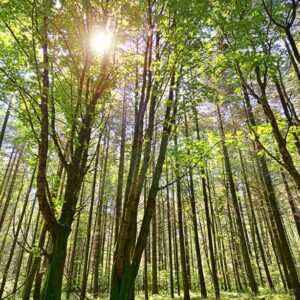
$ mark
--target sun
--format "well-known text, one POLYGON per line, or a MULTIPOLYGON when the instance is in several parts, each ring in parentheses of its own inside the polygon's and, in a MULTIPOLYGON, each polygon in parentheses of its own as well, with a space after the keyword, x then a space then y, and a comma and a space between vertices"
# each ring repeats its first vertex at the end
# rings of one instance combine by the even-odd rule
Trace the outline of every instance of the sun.
POLYGON ((90 42, 91 50, 97 54, 104 54, 108 53, 111 49, 113 44, 113 37, 112 33, 106 30, 97 30, 91 35, 90 42))

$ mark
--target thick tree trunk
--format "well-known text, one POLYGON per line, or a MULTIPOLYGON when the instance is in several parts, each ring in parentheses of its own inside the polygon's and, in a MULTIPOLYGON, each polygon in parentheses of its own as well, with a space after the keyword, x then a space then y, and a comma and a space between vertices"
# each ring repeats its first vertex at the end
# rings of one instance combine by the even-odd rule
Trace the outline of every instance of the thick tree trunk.
POLYGON ((63 228, 58 228, 56 236, 53 242, 53 247, 49 263, 48 270, 43 289, 41 297, 41 300, 57 300, 61 299, 62 285, 64 267, 67 253, 67 248, 68 238, 70 231, 63 228))

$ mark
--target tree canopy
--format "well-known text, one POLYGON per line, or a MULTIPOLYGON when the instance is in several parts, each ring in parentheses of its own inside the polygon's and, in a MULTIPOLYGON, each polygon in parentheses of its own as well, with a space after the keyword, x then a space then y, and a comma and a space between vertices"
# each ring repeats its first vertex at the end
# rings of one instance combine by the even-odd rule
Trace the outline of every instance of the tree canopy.
POLYGON ((300 75, 299 0, 280 1, 276 0, 130 0, 2 0, 0 4, 0 284, 0 299, 100 299, 123 300, 158 298, 198 299, 265 298, 300 299, 300 121, 299 117, 300 75))

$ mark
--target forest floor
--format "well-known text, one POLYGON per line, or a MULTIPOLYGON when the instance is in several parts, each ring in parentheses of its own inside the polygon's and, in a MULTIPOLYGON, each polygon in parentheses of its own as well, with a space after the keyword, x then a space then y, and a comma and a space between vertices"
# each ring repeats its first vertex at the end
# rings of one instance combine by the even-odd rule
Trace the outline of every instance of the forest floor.
MULTIPOLYGON (((234 293, 235 292, 230 293, 226 293, 222 292, 221 295, 221 300, 232 300, 230 299, 237 300, 294 300, 295 297, 287 294, 279 293, 273 294, 269 294, 261 292, 261 294, 257 296, 254 296, 250 294, 234 293)), ((179 296, 175 293, 175 298, 173 299, 167 294, 154 295, 156 296, 149 295, 149 300, 182 300, 184 295, 179 296)), ((202 300, 200 293, 196 293, 190 292, 191 300, 202 300)), ((136 300, 145 300, 145 297, 143 293, 134 295, 136 300)), ((99 300, 109 300, 109 294, 102 294, 99 298, 99 300)), ((210 294, 206 300, 213 300, 215 299, 214 295, 210 294)), ((21 299, 21 297, 15 297, 5 299, 9 300, 14 300, 21 299)), ((77 295, 70 298, 72 300, 78 300, 78 295, 77 295)), ((92 295, 88 294, 86 299, 93 299, 92 295)), ((67 295, 63 294, 61 299, 65 300, 67 295)))
MULTIPOLYGON (((221 293, 221 300, 239 299, 244 300, 291 300, 295 299, 295 297, 290 295, 284 294, 270 294, 255 296, 247 294, 233 293, 221 293)), ((158 295, 156 296, 151 296, 150 295, 149 300, 171 300, 171 297, 167 295, 158 295)), ((191 299, 196 300, 201 299, 201 295, 194 293, 190 293, 191 299)), ((145 300, 144 295, 137 295, 136 300, 145 300)), ((207 300, 212 300, 216 298, 212 295, 207 298, 207 300)), ((177 296, 175 296, 175 300, 179 300, 183 299, 183 297, 177 296)))
MULTIPOLYGON (((295 298, 296 297, 286 294, 262 294, 258 296, 254 296, 249 294, 233 293, 221 293, 221 300, 239 299, 244 300, 294 300, 295 298)), ((171 297, 168 295, 157 295, 153 296, 149 296, 149 300, 171 300, 171 297)), ((201 295, 196 293, 191 292, 190 295, 192 300, 196 300, 201 299, 201 295)), ((138 300, 143 300, 145 299, 144 294, 139 294, 141 295, 136 295, 135 299, 138 300)), ((181 296, 176 295, 174 299, 179 300, 183 299, 183 297, 181 296)), ((211 300, 215 299, 213 295, 212 295, 207 298, 207 300, 211 300)), ((109 298, 110 297, 104 298, 100 298, 103 299, 108 300, 109 298)))

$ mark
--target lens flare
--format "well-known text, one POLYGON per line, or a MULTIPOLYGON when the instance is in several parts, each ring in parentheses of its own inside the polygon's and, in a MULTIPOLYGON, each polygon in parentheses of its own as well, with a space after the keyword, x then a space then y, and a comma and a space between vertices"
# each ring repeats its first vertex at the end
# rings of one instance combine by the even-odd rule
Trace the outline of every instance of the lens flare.
POLYGON ((104 54, 108 53, 111 49, 113 44, 113 37, 112 33, 106 30, 101 30, 97 31, 96 31, 91 35, 90 42, 91 48, 94 53, 99 54, 104 54))

